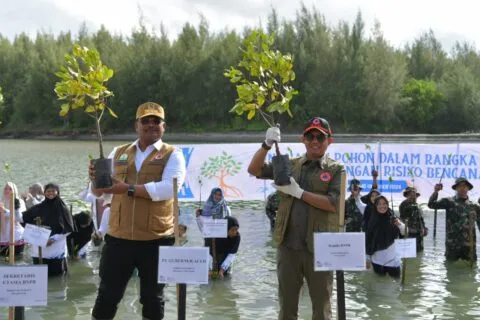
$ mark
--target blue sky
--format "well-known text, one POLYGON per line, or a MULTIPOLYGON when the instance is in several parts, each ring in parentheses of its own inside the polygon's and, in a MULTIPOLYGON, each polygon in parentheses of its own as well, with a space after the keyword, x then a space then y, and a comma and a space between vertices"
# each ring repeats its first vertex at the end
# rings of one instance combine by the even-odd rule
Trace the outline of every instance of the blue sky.
MULTIPOLYGON (((292 19, 301 5, 300 1, 280 0, 129 0, 0 0, 0 33, 10 38, 23 31, 34 36, 37 30, 57 33, 63 30, 71 30, 76 33, 81 23, 85 22, 90 30, 95 31, 102 23, 113 32, 128 34, 138 23, 140 8, 149 29, 159 29, 160 23, 164 24, 171 38, 175 37, 186 21, 198 25, 201 13, 206 17, 212 30, 217 31, 225 28, 241 30, 245 25, 254 26, 265 21, 272 7, 276 9, 281 17, 292 19)), ((326 0, 307 1, 302 2, 308 7, 314 6, 324 14, 329 24, 336 25, 339 20, 353 21, 358 10, 362 11, 367 31, 371 29, 375 20, 379 20, 386 38, 395 46, 402 46, 430 28, 434 30, 438 38, 448 50, 455 41, 467 41, 471 43, 480 43, 480 36, 477 31, 478 24, 476 16, 480 8, 480 2, 473 0, 442 1, 426 0, 326 0)))

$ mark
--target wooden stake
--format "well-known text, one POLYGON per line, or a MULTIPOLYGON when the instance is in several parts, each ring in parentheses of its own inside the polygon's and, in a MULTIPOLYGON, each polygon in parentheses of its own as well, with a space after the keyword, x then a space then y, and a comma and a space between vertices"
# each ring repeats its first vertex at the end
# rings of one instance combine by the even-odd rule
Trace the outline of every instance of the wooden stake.
MULTIPOLYGON (((342 270, 337 270, 336 273, 337 295, 337 320, 346 320, 345 290, 344 273, 342 270)), ((345 207, 346 185, 346 174, 343 170, 341 173, 341 180, 339 202, 339 232, 344 232, 345 216, 345 207)))
POLYGON ((475 221, 475 216, 476 214, 474 210, 472 209, 469 214, 469 242, 470 248, 469 252, 470 258, 470 267, 473 267, 474 263, 475 249, 474 235, 475 221))
MULTIPOLYGON (((178 193, 178 181, 175 176, 173 179, 173 193, 174 203, 173 202, 174 219, 175 246, 180 246, 179 221, 179 216, 178 193)), ((176 284, 177 294, 177 320, 186 320, 186 284, 176 284)))
MULTIPOLYGON (((42 247, 40 246, 38 246, 38 252, 39 264, 43 264, 42 249, 42 247)), ((37 226, 41 226, 41 218, 39 217, 37 217, 33 220, 35 220, 37 226)))
MULTIPOLYGON (((15 205, 14 207, 15 201, 15 195, 13 187, 12 188, 12 195, 9 201, 10 218, 10 222, 9 229, 10 227, 9 246, 9 264, 11 265, 15 265, 15 205)), ((8 319, 10 320, 14 320, 15 316, 15 308, 16 307, 13 306, 9 307, 9 314, 8 319)))
MULTIPOLYGON (((407 263, 406 258, 402 258, 402 265, 401 284, 404 285, 405 283, 406 267, 407 263)), ((405 239, 408 239, 408 219, 405 219, 405 239)))

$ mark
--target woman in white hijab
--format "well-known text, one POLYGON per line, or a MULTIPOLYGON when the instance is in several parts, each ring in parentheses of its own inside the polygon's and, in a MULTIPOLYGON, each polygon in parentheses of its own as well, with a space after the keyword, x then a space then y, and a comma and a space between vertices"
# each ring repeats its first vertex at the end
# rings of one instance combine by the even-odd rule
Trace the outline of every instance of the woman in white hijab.
POLYGON ((10 240, 10 219, 11 215, 10 210, 10 204, 12 200, 12 193, 14 197, 14 209, 15 219, 14 232, 15 254, 19 254, 23 252, 24 247, 23 236, 24 229, 21 224, 23 222, 21 213, 26 210, 25 203, 20 197, 17 187, 13 182, 8 182, 4 187, 2 196, 0 202, 0 249, 1 255, 8 255, 8 247, 10 240))

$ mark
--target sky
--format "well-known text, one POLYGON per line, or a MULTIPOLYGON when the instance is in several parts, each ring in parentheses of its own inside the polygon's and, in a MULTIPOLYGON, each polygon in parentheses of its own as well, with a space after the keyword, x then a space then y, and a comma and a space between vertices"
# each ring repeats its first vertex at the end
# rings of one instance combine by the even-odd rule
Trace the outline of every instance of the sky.
MULTIPOLYGON (((275 8, 280 18, 294 19, 303 2, 294 0, 75 0, 0 0, 0 34, 12 39, 17 34, 24 32, 34 37, 38 30, 56 33, 69 30, 76 34, 83 21, 90 31, 96 31, 103 23, 111 32, 129 35, 138 23, 141 11, 145 22, 149 30, 158 30, 161 23, 165 26, 170 38, 174 39, 187 21, 197 26, 201 15, 207 18, 211 31, 230 29, 242 30, 244 26, 257 26, 262 22, 264 26, 271 8, 275 8)), ((358 11, 362 12, 367 31, 372 29, 375 19, 379 21, 386 38, 393 46, 402 47, 431 28, 447 50, 457 41, 480 45, 480 34, 477 30, 479 25, 477 14, 480 8, 480 0, 461 0, 449 1, 427 0, 322 0, 311 1, 304 0, 303 3, 309 8, 315 8, 323 14, 330 25, 335 26, 341 20, 353 22, 358 11)))

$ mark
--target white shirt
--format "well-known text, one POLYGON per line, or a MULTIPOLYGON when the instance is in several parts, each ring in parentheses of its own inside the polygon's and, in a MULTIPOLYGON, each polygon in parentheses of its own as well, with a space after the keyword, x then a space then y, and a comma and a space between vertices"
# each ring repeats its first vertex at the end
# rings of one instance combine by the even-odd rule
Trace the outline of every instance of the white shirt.
POLYGON ((357 207, 362 214, 363 216, 366 207, 366 203, 365 205, 361 200, 361 198, 359 194, 356 198, 355 196, 355 202, 357 207))
MULTIPOLYGON (((1 229, 0 230, 0 242, 5 243, 10 243, 10 210, 5 209, 3 214, 3 218, 0 224, 1 229)), ((14 241, 16 242, 23 239, 23 235, 24 229, 21 225, 22 217, 19 210, 15 210, 15 214, 14 237, 14 241)))
MULTIPOLYGON (((173 178, 177 177, 178 190, 180 189, 185 179, 186 173, 186 163, 181 149, 175 148, 168 160, 163 171, 161 181, 146 183, 144 186, 152 201, 161 201, 173 198, 173 178)), ((145 159, 155 150, 159 151, 163 144, 161 139, 149 146, 143 151, 139 148, 138 141, 137 140, 131 144, 136 146, 135 163, 137 173, 140 169, 145 159)), ((109 159, 113 159, 117 148, 116 146, 112 151, 108 157, 109 159)), ((112 176, 114 173, 114 166, 112 166, 112 176)))
MULTIPOLYGON (((51 259, 61 259, 66 257, 67 247, 67 238, 68 234, 55 234, 49 238, 55 240, 50 246, 46 246, 42 247, 42 258, 51 259)), ((38 258, 39 254, 38 246, 30 245, 31 256, 38 258)))
MULTIPOLYGON (((99 199, 99 200, 103 199, 102 203, 104 206, 105 202, 106 202, 110 203, 113 195, 109 194, 104 194, 97 198, 92 192, 91 194, 91 184, 90 182, 86 189, 82 190, 78 195, 83 201, 88 202, 91 204, 91 214, 94 226, 95 231, 99 230, 100 226, 98 226, 98 220, 97 201, 95 200, 99 199)), ((102 222, 103 220, 103 215, 102 217, 102 222)))
POLYGON ((110 209, 108 206, 104 211, 102 217, 100 226, 98 230, 102 235, 106 234, 108 232, 108 228, 110 213, 110 209))

